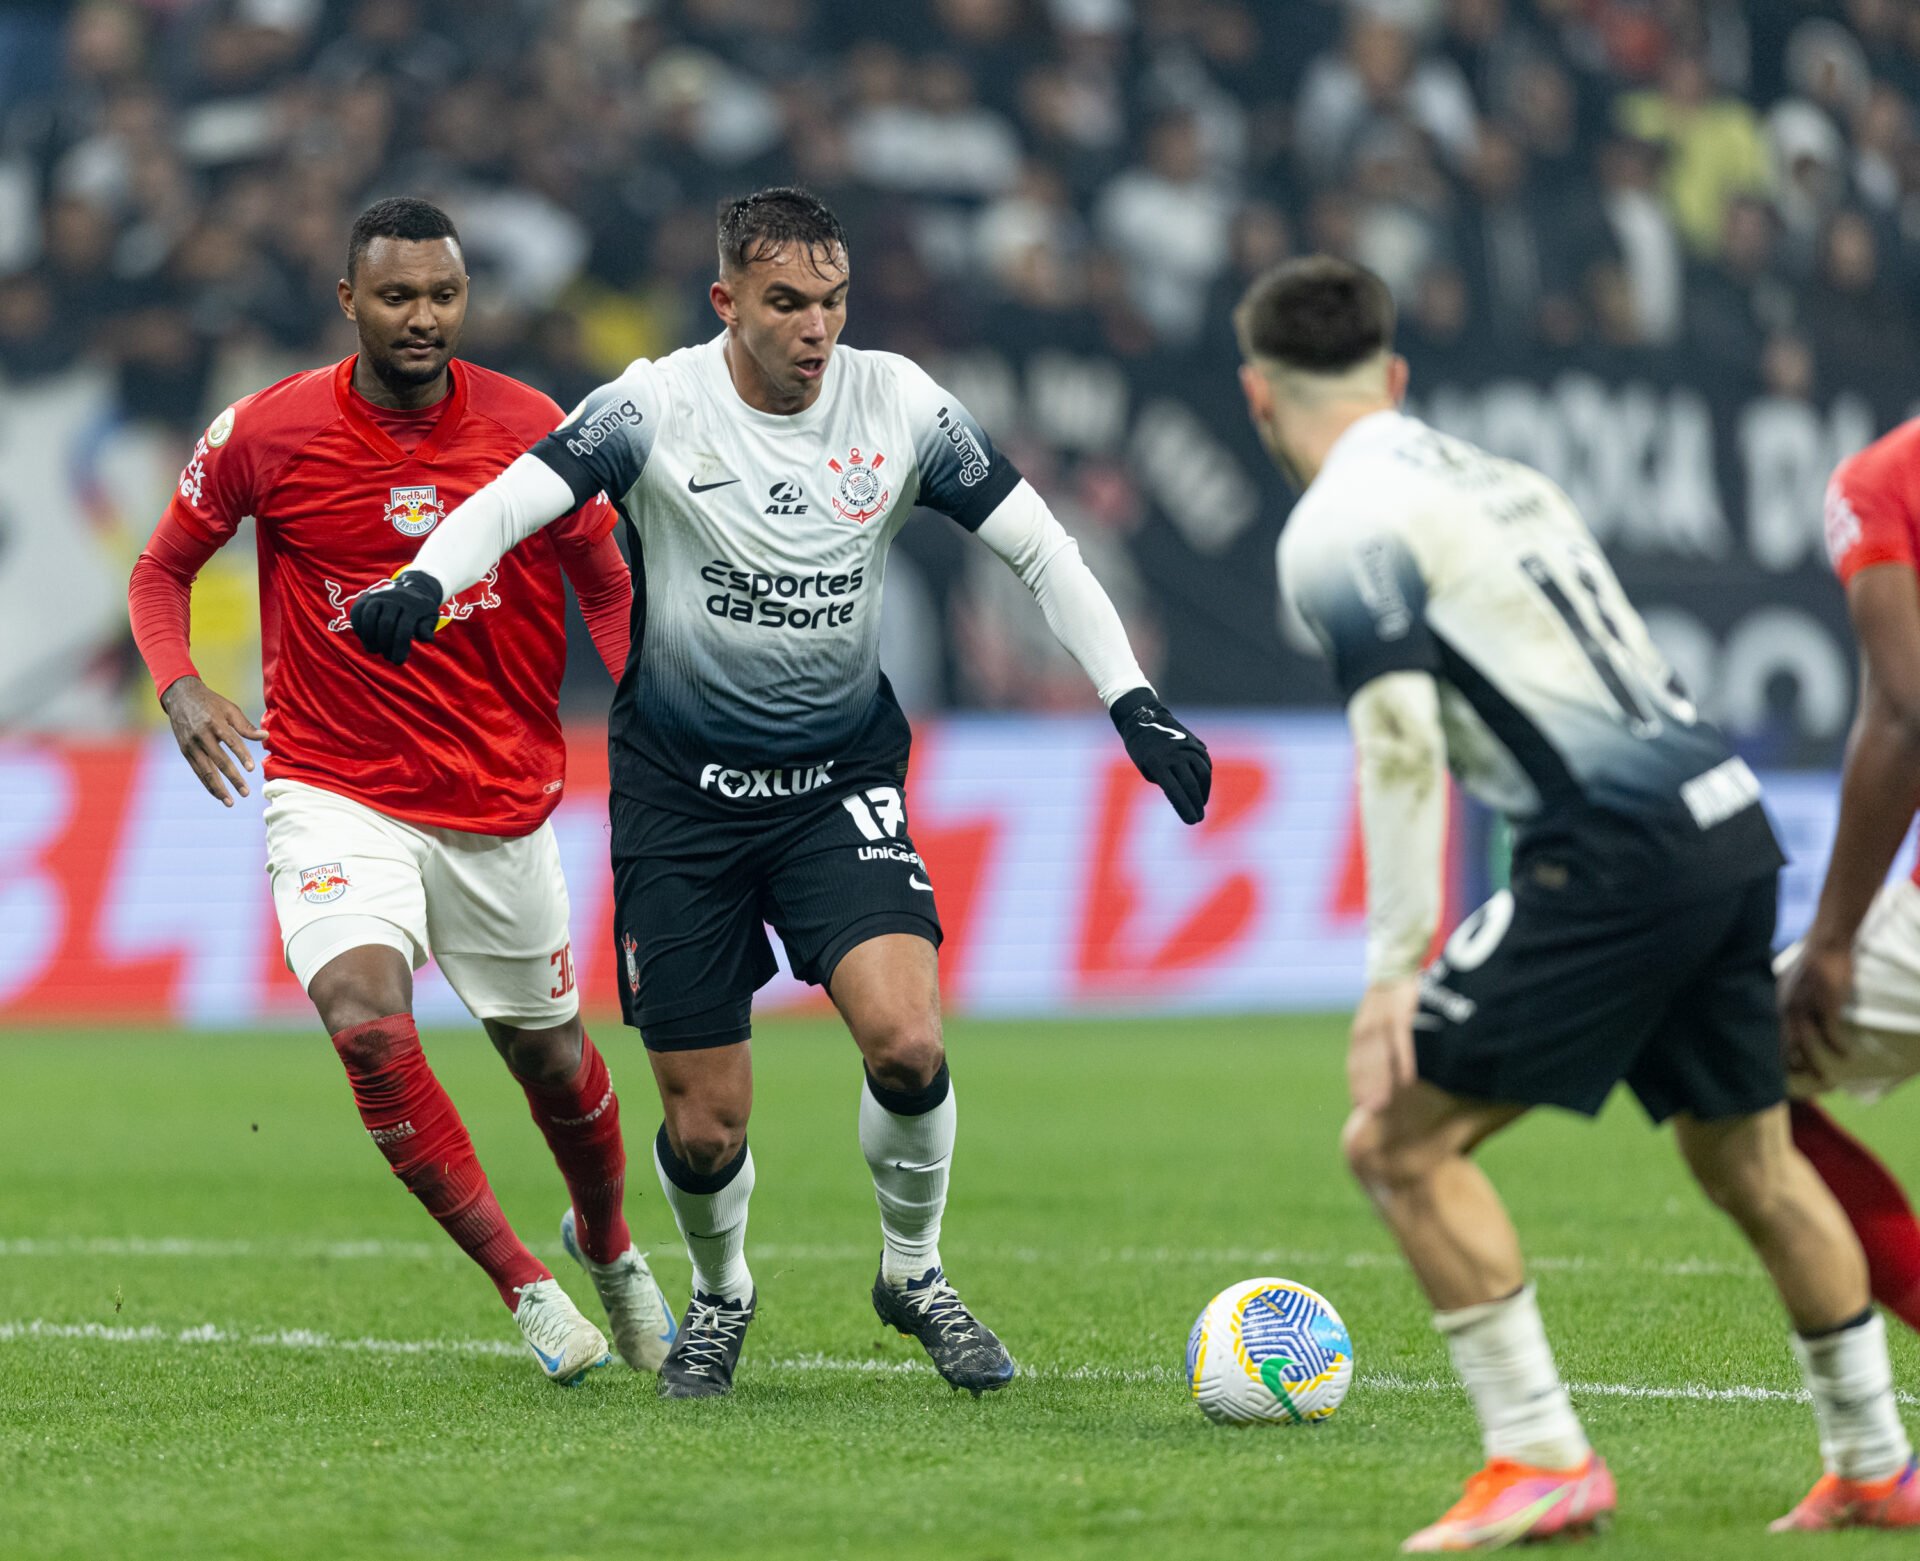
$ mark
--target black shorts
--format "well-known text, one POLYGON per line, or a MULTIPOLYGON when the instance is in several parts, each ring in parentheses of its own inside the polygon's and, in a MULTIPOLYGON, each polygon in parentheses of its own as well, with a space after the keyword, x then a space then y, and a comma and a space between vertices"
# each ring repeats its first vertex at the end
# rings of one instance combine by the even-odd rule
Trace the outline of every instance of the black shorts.
POLYGON ((1770 951, 1776 918, 1777 878, 1770 874, 1695 900, 1584 908, 1540 889, 1498 894, 1463 923, 1424 978, 1415 1036, 1419 1077, 1455 1095, 1498 1102, 1556 1106, 1595 1115, 1617 1082, 1625 1081, 1656 1123, 1683 1111, 1703 1121, 1752 1114, 1782 1102, 1786 1091, 1770 951))
POLYGON ((916 933, 938 946, 942 933, 930 880, 908 832, 901 790, 894 785, 858 785, 811 797, 780 815, 720 820, 678 814, 616 793, 611 801, 615 952, 624 1018, 653 1050, 687 1050, 728 1044, 748 1038, 751 995, 777 972, 765 927, 777 930, 796 977, 826 987, 842 957, 862 941, 887 933, 916 933))

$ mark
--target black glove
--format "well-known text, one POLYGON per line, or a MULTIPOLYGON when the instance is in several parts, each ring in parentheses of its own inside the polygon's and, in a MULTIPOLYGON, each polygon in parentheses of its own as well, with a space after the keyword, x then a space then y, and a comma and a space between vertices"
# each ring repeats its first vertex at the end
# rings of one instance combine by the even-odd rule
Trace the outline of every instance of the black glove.
POLYGON ((1110 713, 1131 758, 1145 779, 1161 788, 1184 823, 1192 826, 1202 819, 1211 788, 1212 765, 1206 745, 1178 721, 1150 688, 1142 687, 1126 693, 1111 706, 1110 713))
POLYGON ((438 580, 420 571, 408 569, 390 584, 373 587, 354 600, 349 615, 352 628, 367 650, 400 666, 406 662, 413 642, 430 640, 435 632, 445 596, 438 580))

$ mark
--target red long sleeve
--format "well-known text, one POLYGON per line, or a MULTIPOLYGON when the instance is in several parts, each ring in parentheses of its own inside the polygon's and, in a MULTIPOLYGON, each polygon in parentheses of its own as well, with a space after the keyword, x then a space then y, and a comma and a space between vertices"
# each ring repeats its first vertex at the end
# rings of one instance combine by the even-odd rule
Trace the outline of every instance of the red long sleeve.
POLYGON ((624 673, 629 649, 632 584, 629 569, 611 533, 589 544, 560 532, 555 538, 559 559, 574 589, 583 617, 599 654, 616 685, 624 673))
POLYGON ((135 640, 159 695, 181 677, 199 675, 190 655, 191 587, 198 573, 222 545, 184 526, 168 509, 135 564, 129 587, 129 612, 135 640))

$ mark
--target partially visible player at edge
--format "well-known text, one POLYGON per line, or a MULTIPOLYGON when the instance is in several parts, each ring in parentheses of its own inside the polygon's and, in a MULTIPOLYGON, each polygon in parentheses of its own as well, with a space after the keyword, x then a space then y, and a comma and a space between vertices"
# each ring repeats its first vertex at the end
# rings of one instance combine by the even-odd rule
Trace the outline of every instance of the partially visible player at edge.
POLYGON ((255 766, 247 740, 264 741, 269 872, 288 965, 307 991, 346 1069, 364 1125, 402 1182, 493 1281, 548 1376, 564 1383, 608 1359, 606 1340, 508 1226, 455 1107, 428 1066, 411 1013, 413 972, 431 953, 519 1081, 572 1195, 562 1237, 600 1291, 622 1356, 636 1368, 657 1368, 674 1324, 622 1217, 625 1159, 609 1072, 579 1020, 568 933, 568 899, 549 816, 561 797, 565 758, 556 705, 565 656, 563 570, 572 581, 601 655, 616 678, 627 651, 630 586, 605 502, 590 501, 434 610, 452 622, 434 676, 368 661, 347 639, 348 603, 395 572, 442 515, 505 467, 559 412, 550 399, 512 379, 454 359, 469 297, 459 237, 443 211, 404 197, 374 204, 354 223, 338 302, 359 333, 359 352, 339 364, 296 375, 235 403, 207 429, 133 574, 130 596, 135 635, 183 753, 210 793, 230 808, 255 766), (267 732, 199 679, 189 653, 190 590, 196 574, 248 516, 257 525, 267 732))
POLYGON ((610 494, 628 519, 636 579, 636 633, 611 717, 612 845, 625 1018, 642 1032, 665 1108, 656 1166, 693 1261, 694 1295, 662 1374, 662 1393, 697 1398, 728 1392, 757 1296, 742 1250, 755 1168, 748 1146, 751 996, 776 970, 762 922, 778 930, 797 975, 828 990, 866 1061, 858 1131, 880 1205, 883 1251, 871 1298, 882 1321, 918 1339, 948 1382, 980 1392, 1011 1380, 1014 1362, 948 1283, 937 1249, 957 1120, 940 1025, 935 894, 909 834, 903 798, 910 732, 877 658, 887 546, 918 504, 944 512, 996 551, 1035 593, 1053 630, 1089 674, 1136 762, 1190 824, 1200 821, 1211 781, 1208 754, 1147 686, 1115 611, 1062 527, 962 406, 905 357, 836 346, 847 317, 849 252, 834 214, 806 191, 772 188, 730 204, 719 219, 719 275, 710 297, 725 330, 707 343, 631 367, 447 520, 395 586, 356 605, 353 624, 371 650, 398 660, 435 630, 435 604, 476 581, 506 549, 596 493, 610 494))
POLYGON ((1236 314, 1249 410, 1276 462, 1305 488, 1278 545, 1282 591, 1317 637, 1346 701, 1355 745, 1367 863, 1368 984, 1351 1029, 1346 1156, 1410 1261, 1480 1419, 1487 1461, 1450 1512, 1406 1541, 1405 1551, 1480 1549, 1598 1527, 1616 1506, 1612 1476, 1589 1444, 1558 1377, 1511 1221, 1472 1152, 1534 1106, 1593 1114, 1623 1080, 1656 1123, 1670 1117, 1688 1169, 1755 1247, 1786 1307, 1818 1423, 1827 1473, 1775 1529, 1920 1526, 1920 1475, 1895 1405, 1883 1323, 1871 1306, 1865 1262, 1840 1207, 1790 1141, 1770 958, 1780 857, 1751 772, 1697 716, 1568 498, 1544 478, 1400 414, 1408 367, 1392 350, 1393 303, 1379 278, 1347 262, 1317 256, 1280 266, 1254 283, 1236 314), (1447 769, 1514 824, 1513 884, 1460 925, 1423 978, 1420 967, 1441 916, 1447 769))
POLYGON ((1873 1100, 1920 1071, 1920 876, 1888 883, 1887 876, 1920 799, 1920 424, 1909 421, 1839 465, 1827 490, 1825 524, 1830 559, 1843 585, 1861 656, 1860 699, 1842 771, 1839 819, 1816 915, 1803 941, 1781 957, 1781 1008, 1790 1067, 1794 1139, 1839 1198, 1865 1249, 1875 1298, 1914 1329, 1920 1329, 1920 1229, 1904 1192, 1878 1160, 1809 1098, 1837 1086, 1873 1100))

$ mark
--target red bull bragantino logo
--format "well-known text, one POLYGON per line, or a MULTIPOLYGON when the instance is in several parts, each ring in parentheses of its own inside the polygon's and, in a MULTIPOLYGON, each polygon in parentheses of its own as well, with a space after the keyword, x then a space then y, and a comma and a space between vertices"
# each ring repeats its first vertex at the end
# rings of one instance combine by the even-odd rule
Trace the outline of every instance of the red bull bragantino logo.
POLYGON ((341 862, 333 862, 300 869, 299 891, 302 899, 310 904, 325 904, 336 900, 345 894, 350 886, 350 881, 344 873, 341 862))
MULTIPOLYGON (((449 623, 467 619, 476 612, 500 607, 501 600, 494 588, 498 581, 498 567, 489 570, 483 578, 468 590, 442 606, 437 628, 445 628, 449 623)), ((350 611, 353 603, 366 594, 390 588, 393 582, 390 578, 378 580, 359 590, 350 592, 336 581, 329 579, 324 581, 333 616, 325 626, 331 632, 340 633, 350 630, 350 611)))

